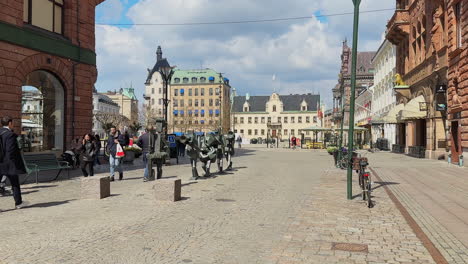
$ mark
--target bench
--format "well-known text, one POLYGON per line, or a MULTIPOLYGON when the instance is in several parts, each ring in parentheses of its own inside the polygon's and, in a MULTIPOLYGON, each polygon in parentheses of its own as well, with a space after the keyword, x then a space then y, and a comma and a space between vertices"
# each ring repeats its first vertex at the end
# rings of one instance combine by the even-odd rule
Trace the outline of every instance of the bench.
POLYGON ((38 154, 23 155, 24 162, 26 168, 27 176, 23 183, 24 184, 29 177, 31 173, 36 173, 36 185, 38 182, 38 176, 40 171, 59 170, 54 180, 57 180, 60 174, 63 169, 67 169, 68 177, 69 179, 69 171, 72 167, 65 161, 58 161, 54 153, 42 153, 38 154))

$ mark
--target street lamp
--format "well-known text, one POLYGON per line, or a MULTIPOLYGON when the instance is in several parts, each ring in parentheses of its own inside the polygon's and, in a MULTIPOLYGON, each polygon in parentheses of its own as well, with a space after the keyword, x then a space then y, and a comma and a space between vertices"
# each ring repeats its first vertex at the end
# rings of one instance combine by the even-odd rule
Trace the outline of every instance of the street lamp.
POLYGON ((222 93, 223 91, 222 86, 223 82, 223 78, 221 73, 219 73, 219 88, 216 88, 217 91, 219 96, 220 110, 219 124, 220 124, 221 131, 223 131, 223 125, 222 121, 223 113, 222 104, 223 106, 222 99, 222 93))
POLYGON ((230 96, 230 100, 231 106, 230 106, 232 117, 233 131, 235 131, 235 115, 233 111, 234 97, 235 99, 236 93, 236 88, 232 88, 232 92, 230 96))
MULTIPOLYGON (((167 125, 168 120, 168 106, 169 102, 168 95, 168 84, 170 81, 174 72, 173 69, 175 67, 171 67, 167 62, 167 64, 159 68, 159 72, 161 75, 163 79, 164 83, 164 97, 163 101, 164 105, 164 119, 167 125)), ((166 133, 167 131, 167 126, 166 127, 166 133)))
POLYGON ((348 137, 348 157, 347 180, 347 199, 350 200, 352 199, 352 158, 354 146, 354 117, 355 99, 356 77, 357 55, 358 36, 359 14, 359 7, 362 0, 352 0, 354 7, 354 16, 353 39, 352 52, 351 83, 350 106, 349 126, 348 137))

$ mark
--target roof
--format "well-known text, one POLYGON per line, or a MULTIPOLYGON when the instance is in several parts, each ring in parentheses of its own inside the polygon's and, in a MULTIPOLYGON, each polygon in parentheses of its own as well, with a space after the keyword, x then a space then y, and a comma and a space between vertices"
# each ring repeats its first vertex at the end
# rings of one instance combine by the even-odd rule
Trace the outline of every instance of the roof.
MULTIPOLYGON (((320 95, 312 94, 303 94, 301 95, 298 94, 294 95, 279 95, 280 99, 283 104, 283 111, 301 111, 301 103, 305 100, 308 106, 308 111, 317 111, 317 106, 320 101, 320 95)), ((248 101, 250 105, 250 112, 266 112, 266 103, 270 100, 270 96, 250 96, 248 101)), ((243 112, 243 106, 246 101, 246 96, 237 96, 234 98, 233 109, 234 112, 243 112)))
POLYGON ((122 94, 127 97, 133 100, 137 100, 137 98, 134 92, 134 88, 123 88, 123 90, 122 94))
MULTIPOLYGON (((374 68, 372 64, 372 60, 376 53, 377 52, 358 52, 357 58, 356 73, 358 75, 362 75, 373 74, 373 72, 368 70, 373 70, 374 68), (365 71, 360 71, 361 67, 365 71)), ((347 71, 350 75, 351 71, 351 66, 352 60, 351 57, 348 63, 348 71, 347 71)))
POLYGON ((198 83, 213 83, 217 84, 221 82, 228 82, 225 84, 229 84, 229 79, 225 78, 219 73, 214 70, 207 68, 208 69, 188 70, 175 69, 171 81, 171 85, 180 85, 198 83), (188 78, 188 82, 184 83, 183 78, 188 78), (201 82, 199 78, 205 78, 205 82, 201 82), (196 82, 192 82, 192 78, 196 78, 196 82), (177 78, 180 82, 175 82, 177 78))
POLYGON ((170 67, 170 65, 166 58, 158 60, 157 61, 152 70, 150 71, 149 71, 147 79, 145 83, 145 84, 149 84, 150 81, 152 77, 155 72, 158 72, 161 67, 170 67))

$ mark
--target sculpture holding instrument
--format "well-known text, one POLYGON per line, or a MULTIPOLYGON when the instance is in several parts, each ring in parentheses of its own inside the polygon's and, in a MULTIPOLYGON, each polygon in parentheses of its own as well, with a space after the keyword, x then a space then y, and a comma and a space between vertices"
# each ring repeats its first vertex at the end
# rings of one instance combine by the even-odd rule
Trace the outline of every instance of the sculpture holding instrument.
POLYGON ((223 161, 225 153, 225 142, 224 137, 220 128, 218 130, 215 135, 216 141, 214 142, 214 146, 216 150, 216 154, 217 160, 218 169, 219 173, 222 173, 223 171, 223 161))
POLYGON ((190 159, 190 163, 192 168, 192 176, 191 180, 196 180, 200 177, 199 176, 197 169, 197 161, 200 155, 200 149, 199 145, 198 138, 194 133, 188 133, 187 135, 183 136, 180 137, 180 141, 181 143, 186 145, 186 152, 190 159))
POLYGON ((205 172, 205 177, 210 177, 211 175, 210 171, 211 163, 215 162, 217 158, 217 149, 214 147, 218 145, 217 144, 216 136, 212 134, 208 134, 200 138, 200 149, 199 158, 202 163, 202 168, 205 172))
POLYGON ((234 149, 235 141, 235 136, 234 132, 230 131, 225 135, 224 136, 225 148, 224 154, 228 165, 229 166, 225 169, 228 170, 232 169, 232 155, 233 157, 235 153, 234 149))
POLYGON ((149 131, 149 152, 147 155, 148 161, 148 165, 149 179, 154 181, 155 177, 155 173, 153 169, 153 164, 156 164, 157 173, 156 174, 156 179, 161 179, 163 171, 162 172, 162 167, 166 160, 169 155, 169 148, 167 143, 165 139, 166 137, 165 132, 166 122, 161 118, 156 119, 156 124, 154 128, 149 131))

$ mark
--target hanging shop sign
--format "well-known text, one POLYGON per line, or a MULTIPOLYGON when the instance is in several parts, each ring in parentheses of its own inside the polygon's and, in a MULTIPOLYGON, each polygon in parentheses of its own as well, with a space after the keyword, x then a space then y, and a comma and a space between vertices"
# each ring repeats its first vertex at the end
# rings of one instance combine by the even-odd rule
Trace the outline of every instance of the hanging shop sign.
POLYGON ((446 93, 447 89, 447 86, 445 85, 437 85, 436 89, 436 93, 446 93))

